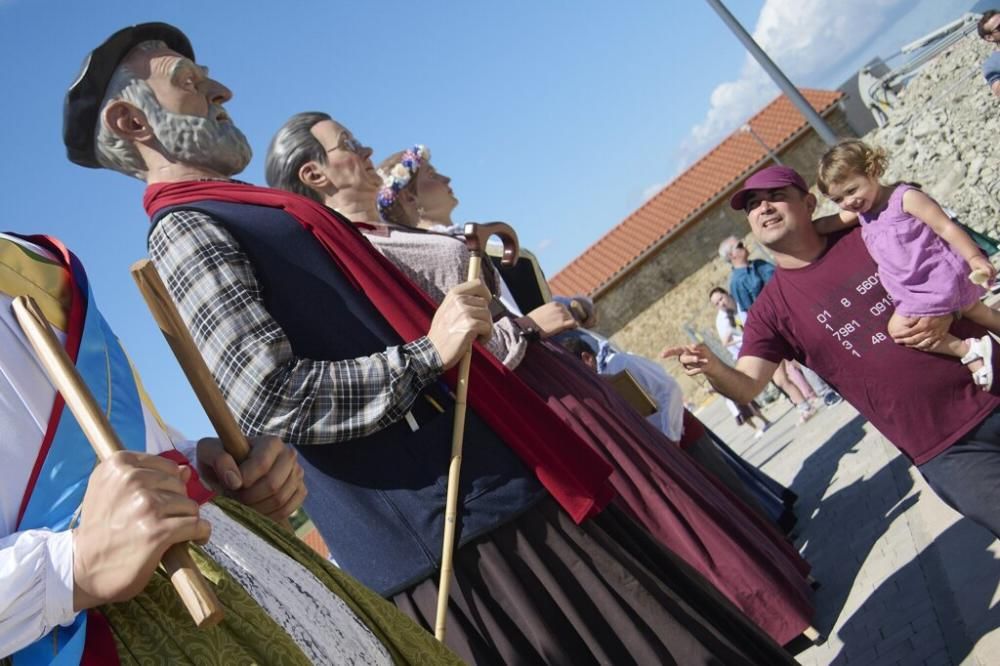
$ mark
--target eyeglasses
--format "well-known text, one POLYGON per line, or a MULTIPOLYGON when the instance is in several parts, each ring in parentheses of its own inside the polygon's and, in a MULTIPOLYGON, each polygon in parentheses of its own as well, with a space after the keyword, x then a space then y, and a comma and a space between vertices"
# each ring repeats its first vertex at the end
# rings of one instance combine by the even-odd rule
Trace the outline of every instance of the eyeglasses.
POLYGON ((1000 42, 1000 23, 996 27, 991 30, 987 31, 985 35, 983 35, 983 39, 987 41, 992 43, 996 43, 1000 42))
POLYGON ((335 146, 326 150, 327 153, 340 149, 357 154, 361 154, 365 147, 361 142, 351 135, 347 133, 342 133, 338 142, 335 146))

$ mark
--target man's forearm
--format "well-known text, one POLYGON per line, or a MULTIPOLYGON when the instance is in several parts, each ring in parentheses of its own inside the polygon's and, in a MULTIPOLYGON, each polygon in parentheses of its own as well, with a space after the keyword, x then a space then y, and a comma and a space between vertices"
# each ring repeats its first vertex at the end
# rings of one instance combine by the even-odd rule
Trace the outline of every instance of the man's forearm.
POLYGON ((746 404, 755 398, 761 391, 766 383, 756 379, 737 369, 720 363, 718 367, 709 372, 703 373, 717 392, 739 404, 746 404))

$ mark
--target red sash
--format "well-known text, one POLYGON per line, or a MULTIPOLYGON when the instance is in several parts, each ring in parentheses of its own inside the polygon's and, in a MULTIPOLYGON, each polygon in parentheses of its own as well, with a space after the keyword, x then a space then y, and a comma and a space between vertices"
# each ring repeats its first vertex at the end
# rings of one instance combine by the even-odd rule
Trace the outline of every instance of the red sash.
MULTIPOLYGON (((615 494, 608 480, 612 469, 576 435, 529 387, 477 343, 474 347, 469 395, 470 406, 519 456, 551 494, 575 521, 580 522, 600 511, 615 494)), ((161 209, 202 201, 213 201, 269 207, 282 209, 313 235, 339 268, 371 301, 405 342, 425 336, 437 305, 383 256, 347 221, 315 201, 292 193, 231 182, 188 182, 154 184, 146 189, 143 206, 151 217, 161 209)), ((454 387, 455 370, 444 375, 454 387)))

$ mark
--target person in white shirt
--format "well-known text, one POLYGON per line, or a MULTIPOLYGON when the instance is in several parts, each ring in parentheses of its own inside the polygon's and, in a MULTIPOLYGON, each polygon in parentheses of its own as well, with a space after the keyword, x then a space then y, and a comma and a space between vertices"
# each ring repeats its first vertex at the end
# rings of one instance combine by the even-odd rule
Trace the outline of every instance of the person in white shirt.
MULTIPOLYGON (((742 339, 743 326, 746 321, 747 313, 738 311, 735 300, 724 288, 716 287, 710 293, 710 301, 717 310, 716 325, 718 336, 734 361, 738 358, 742 339)), ((755 430, 755 438, 760 438, 772 423, 764 415, 756 401, 752 400, 748 404, 739 405, 726 397, 725 402, 727 408, 740 425, 748 425, 755 430), (761 420, 761 425, 757 426, 754 421, 755 417, 761 420)), ((814 411, 808 408, 808 402, 801 402, 807 408, 800 411, 800 418, 803 422, 813 415, 814 411)))

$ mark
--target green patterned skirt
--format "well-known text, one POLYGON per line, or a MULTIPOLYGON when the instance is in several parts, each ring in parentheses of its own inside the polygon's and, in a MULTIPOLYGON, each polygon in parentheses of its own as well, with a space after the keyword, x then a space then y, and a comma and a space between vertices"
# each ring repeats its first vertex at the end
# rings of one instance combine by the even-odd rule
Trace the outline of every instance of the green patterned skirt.
MULTIPOLYGON (((112 629, 122 664, 179 664, 232 665, 236 664, 297 665, 310 663, 292 639, 264 611, 229 574, 195 547, 191 548, 193 556, 208 581, 212 584, 227 614, 221 624, 207 630, 196 629, 165 574, 159 569, 141 595, 129 601, 100 607, 112 629)), ((218 498, 214 502, 231 517, 272 546, 301 564, 341 599, 385 646, 397 664, 461 664, 459 659, 390 603, 320 557, 305 544, 269 520, 230 499, 218 498)), ((338 661, 336 655, 330 655, 330 664, 338 661)))

